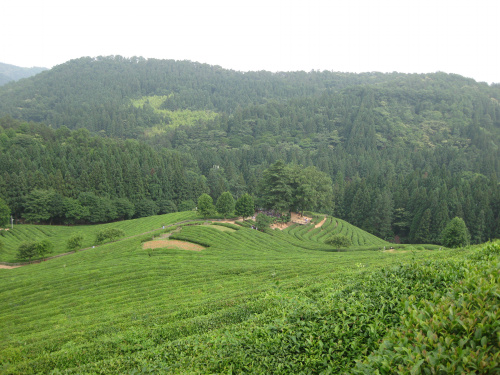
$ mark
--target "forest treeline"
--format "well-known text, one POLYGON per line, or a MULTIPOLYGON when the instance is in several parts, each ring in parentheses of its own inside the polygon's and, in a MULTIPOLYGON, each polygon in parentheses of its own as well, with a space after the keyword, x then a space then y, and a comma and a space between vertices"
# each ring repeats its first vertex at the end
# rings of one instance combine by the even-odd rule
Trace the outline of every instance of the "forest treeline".
POLYGON ((331 204, 310 208, 332 214, 383 238, 416 243, 440 243, 439 236, 449 220, 457 216, 465 219, 473 244, 500 236, 500 193, 498 177, 500 173, 500 86, 481 83, 456 75, 442 73, 424 74, 375 73, 355 74, 327 72, 292 73, 236 72, 204 64, 137 58, 106 57, 73 60, 34 77, 0 87, 0 115, 9 115, 0 119, 0 192, 17 218, 34 219, 36 203, 44 201, 63 202, 76 213, 65 218, 59 206, 45 222, 99 222, 192 208, 200 194, 209 193, 215 201, 223 192, 230 191, 236 199, 248 191, 258 200, 264 171, 279 159, 290 165, 313 166, 331 178, 333 195, 331 204), (204 110, 217 113, 184 125, 170 127, 168 113, 204 110), (92 207, 104 207, 107 201, 109 213, 91 218, 92 207), (161 110, 148 104, 148 98, 161 100, 161 110), (135 99, 141 99, 143 106, 133 106, 135 99))

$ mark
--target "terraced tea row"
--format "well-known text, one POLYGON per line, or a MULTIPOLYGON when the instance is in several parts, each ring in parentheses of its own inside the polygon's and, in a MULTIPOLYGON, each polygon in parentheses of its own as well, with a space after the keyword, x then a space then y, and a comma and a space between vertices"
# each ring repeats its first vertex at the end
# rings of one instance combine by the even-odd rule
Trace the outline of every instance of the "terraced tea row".
POLYGON ((199 219, 195 212, 189 211, 177 213, 117 222, 107 224, 87 226, 61 226, 39 225, 15 225, 13 230, 5 231, 0 232, 0 240, 3 241, 5 249, 0 255, 0 261, 5 262, 18 262, 17 249, 22 242, 27 241, 38 241, 46 239, 50 240, 54 246, 54 251, 51 255, 59 254, 67 252, 67 240, 74 234, 81 234, 83 238, 82 248, 94 246, 95 236, 99 229, 114 228, 123 230, 126 237, 134 236, 180 222, 199 219))
POLYGON ((312 223, 306 225, 294 224, 283 230, 283 232, 293 236, 298 239, 306 241, 308 240, 323 243, 330 237, 335 234, 340 234, 345 236, 351 240, 353 247, 357 247, 378 246, 382 247, 391 245, 389 243, 340 219, 334 218, 329 216, 323 224, 316 228, 315 224, 321 220, 317 216, 312 223))

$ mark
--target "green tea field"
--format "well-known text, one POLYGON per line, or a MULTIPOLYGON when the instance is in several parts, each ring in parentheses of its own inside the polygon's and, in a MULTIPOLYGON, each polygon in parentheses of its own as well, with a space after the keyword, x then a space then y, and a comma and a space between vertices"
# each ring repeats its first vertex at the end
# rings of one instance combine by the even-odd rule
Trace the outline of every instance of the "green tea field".
MULTIPOLYGON (((499 300, 499 243, 464 249, 416 249, 409 246, 389 252, 382 250, 386 243, 334 218, 328 218, 321 227, 291 226, 285 230, 256 231, 244 225, 221 223, 209 225, 199 222, 193 212, 167 215, 110 224, 127 232, 123 239, 36 264, 0 271, 0 374, 146 374, 273 373, 277 374, 350 373, 458 373, 473 365, 476 373, 492 373, 498 364, 499 300), (356 251, 334 252, 324 241, 329 231, 350 232, 356 251), (198 251, 158 246, 146 247, 147 242, 176 240, 199 245, 198 251), (404 340, 412 342, 407 351, 398 350, 404 340), (441 320, 442 324, 428 323, 428 316, 441 320), (421 327, 410 333, 409 325, 421 327), (411 334, 424 336, 412 341, 411 334)), ((36 238, 50 237, 62 254, 68 237, 76 230, 84 234, 89 247, 92 243, 92 234, 101 226, 79 227, 20 226, 2 238, 7 247, 2 261, 15 261, 15 246, 29 236, 36 238)))

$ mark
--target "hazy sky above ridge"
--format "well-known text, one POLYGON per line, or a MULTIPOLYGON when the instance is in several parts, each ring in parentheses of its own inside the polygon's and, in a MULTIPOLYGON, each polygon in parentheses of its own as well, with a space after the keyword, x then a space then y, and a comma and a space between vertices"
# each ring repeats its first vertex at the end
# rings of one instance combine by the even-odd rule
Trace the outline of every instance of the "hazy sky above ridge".
POLYGON ((267 0, 240 1, 234 0, 130 1, 88 0, 84 1, 40 0, 17 0, 0 6, 0 62, 26 67, 36 66, 51 67, 82 56, 121 55, 126 57, 139 56, 153 58, 197 61, 240 71, 257 70, 282 71, 305 70, 326 70, 352 72, 370 71, 420 73, 441 71, 455 73, 481 81, 500 83, 500 67, 499 28, 500 0, 329 0, 289 1, 267 0))

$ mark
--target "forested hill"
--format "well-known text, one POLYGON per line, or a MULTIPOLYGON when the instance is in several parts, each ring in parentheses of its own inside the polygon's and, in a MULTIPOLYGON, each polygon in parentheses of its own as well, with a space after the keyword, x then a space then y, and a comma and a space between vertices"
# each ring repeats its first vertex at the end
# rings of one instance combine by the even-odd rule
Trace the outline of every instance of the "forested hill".
POLYGON ((42 121, 55 127, 66 126, 71 129, 84 127, 92 131, 104 131, 107 135, 136 136, 144 129, 157 125, 168 125, 171 121, 169 114, 158 110, 171 111, 188 110, 232 114, 239 108, 245 108, 252 105, 274 102, 282 103, 291 98, 317 97, 325 93, 331 94, 350 87, 389 84, 395 89, 409 87, 418 95, 430 90, 457 90, 470 86, 488 96, 493 95, 486 85, 477 85, 473 80, 447 75, 412 76, 400 74, 365 73, 303 72, 280 73, 260 72, 238 72, 204 64, 182 61, 135 58, 126 59, 119 57, 82 58, 65 63, 32 78, 0 89, 0 112, 28 121, 42 121), (161 99, 156 108, 147 101, 152 97, 161 99), (146 99, 143 105, 133 105, 132 100, 146 99))
POLYGON ((187 207, 200 191, 208 191, 215 200, 227 189, 237 198, 245 191, 257 195, 263 171, 277 160, 316 167, 329 175, 333 182, 335 209, 331 213, 383 238, 424 243, 439 243, 439 236, 446 223, 455 216, 464 217, 475 243, 500 236, 500 85, 489 85, 453 74, 439 73, 428 74, 303 72, 285 73, 254 72, 242 73, 193 62, 136 58, 102 57, 73 60, 32 77, 0 87, 0 116, 11 116, 20 122, 5 117, 0 134, 2 153, 0 192, 20 216, 24 215, 31 192, 37 189, 50 190, 76 200, 82 191, 108 199, 127 199, 141 210, 153 202, 158 206, 187 207), (71 188, 66 191, 52 180, 54 176, 71 181, 71 188), (139 179, 145 184, 137 194, 129 182, 139 179), (136 138, 137 143, 123 143, 115 138, 136 138), (72 132, 67 129, 87 128, 92 133, 72 132), (140 171, 134 179, 125 178, 134 170, 140 171), (22 124, 25 120, 47 125, 22 124), (10 189, 18 183, 25 189, 10 189), (178 168, 186 168, 182 177, 178 168), (192 192, 187 186, 197 186, 192 192))
POLYGON ((14 65, 2 63, 0 61, 0 86, 12 81, 16 81, 20 79, 30 77, 39 73, 47 69, 46 68, 36 67, 29 68, 19 67, 14 65))

